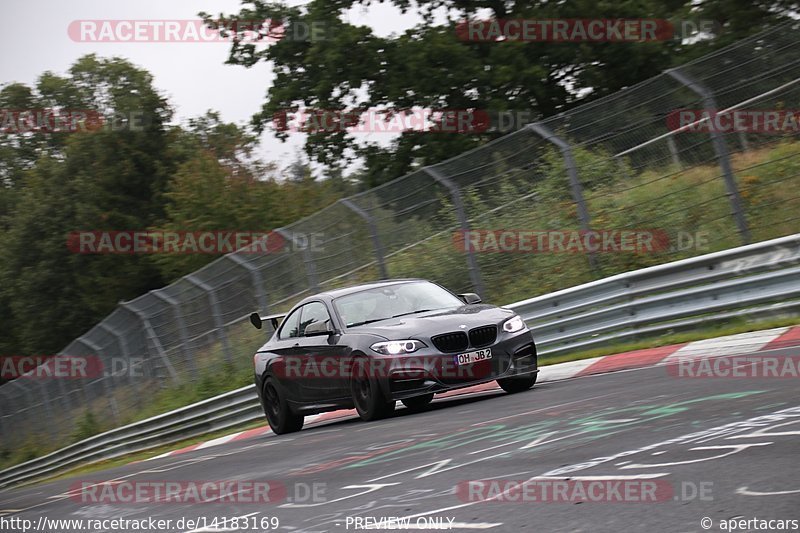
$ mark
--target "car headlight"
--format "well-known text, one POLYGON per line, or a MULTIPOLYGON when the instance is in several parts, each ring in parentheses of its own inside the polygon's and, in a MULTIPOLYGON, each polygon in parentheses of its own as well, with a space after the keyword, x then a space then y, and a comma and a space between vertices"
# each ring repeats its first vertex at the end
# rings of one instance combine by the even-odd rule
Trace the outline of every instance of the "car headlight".
POLYGON ((520 316, 517 315, 503 322, 503 331, 511 333, 517 332, 527 327, 525 323, 520 316))
POLYGON ((386 355, 396 355, 410 353, 414 352, 419 349, 428 346, 420 340, 398 340, 396 341, 389 341, 374 343, 370 348, 378 353, 386 355))

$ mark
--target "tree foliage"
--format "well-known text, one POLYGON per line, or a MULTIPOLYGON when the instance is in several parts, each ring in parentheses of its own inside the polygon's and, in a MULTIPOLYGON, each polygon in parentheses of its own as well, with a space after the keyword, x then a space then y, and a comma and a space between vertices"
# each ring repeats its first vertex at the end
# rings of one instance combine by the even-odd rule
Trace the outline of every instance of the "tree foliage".
MULTIPOLYGON (((257 45, 248 40, 233 41, 228 63, 252 67, 264 61, 273 64, 276 78, 261 109, 252 119, 258 132, 275 124, 275 115, 298 108, 358 110, 385 107, 400 110, 416 106, 435 109, 468 109, 530 112, 532 116, 547 117, 589 100, 596 99, 658 74, 665 69, 746 36, 783 17, 795 7, 794 1, 702 0, 575 0, 568 2, 532 0, 386 0, 401 10, 419 12, 423 22, 399 35, 378 36, 368 27, 347 23, 346 11, 355 7, 369 7, 371 0, 313 0, 302 7, 261 0, 245 0, 239 13, 214 16, 201 12, 210 26, 230 28, 233 21, 284 20, 287 28, 317 24, 324 29, 321 39, 296 39, 291 33, 269 45, 257 45), (457 23, 474 18, 583 19, 655 18, 672 20, 680 31, 680 20, 710 20, 718 23, 711 38, 692 41, 678 38, 645 43, 467 42, 458 39, 457 23)), ((346 131, 318 132, 309 134, 304 146, 309 157, 328 166, 340 168, 359 158, 365 166, 359 177, 366 187, 382 183, 421 165, 436 163, 502 134, 490 131, 472 135, 435 135, 411 132, 400 135, 388 146, 359 141, 346 131)))
POLYGON ((13 83, 0 89, 0 108, 18 110, 53 109, 92 110, 119 120, 100 128, 56 133, 35 131, 0 135, 0 346, 0 355, 54 354, 111 312, 120 300, 127 300, 162 286, 216 258, 211 255, 75 254, 66 246, 69 233, 101 230, 132 231, 155 229, 183 231, 222 230, 266 231, 287 224, 344 194, 347 185, 334 180, 321 183, 309 175, 299 182, 280 179, 281 170, 254 157, 256 138, 239 125, 223 122, 214 111, 190 120, 182 127, 171 123, 173 111, 166 99, 154 88, 151 74, 120 58, 105 59, 90 55, 79 59, 64 77, 45 72, 33 87, 13 83), (121 118, 137 116, 136 127, 121 118))

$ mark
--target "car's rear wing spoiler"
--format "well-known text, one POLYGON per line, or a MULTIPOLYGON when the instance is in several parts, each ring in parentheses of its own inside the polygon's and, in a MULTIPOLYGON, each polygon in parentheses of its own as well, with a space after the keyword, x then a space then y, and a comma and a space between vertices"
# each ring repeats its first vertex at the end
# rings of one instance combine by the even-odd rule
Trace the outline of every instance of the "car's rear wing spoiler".
POLYGON ((262 329, 263 322, 268 320, 272 322, 271 323, 273 330, 277 330, 278 326, 279 326, 281 321, 287 314, 277 314, 261 316, 256 311, 250 315, 250 321, 256 329, 262 329))

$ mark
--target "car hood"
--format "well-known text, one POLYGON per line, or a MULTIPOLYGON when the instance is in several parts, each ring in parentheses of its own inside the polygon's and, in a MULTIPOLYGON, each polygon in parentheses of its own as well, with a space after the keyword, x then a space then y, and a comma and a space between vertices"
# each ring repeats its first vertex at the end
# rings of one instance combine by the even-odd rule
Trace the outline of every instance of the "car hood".
POLYGON ((348 332, 378 335, 389 340, 399 340, 407 338, 428 338, 434 335, 455 331, 467 331, 472 328, 492 324, 498 325, 514 315, 513 311, 486 304, 477 304, 411 315, 388 319, 358 327, 350 328, 348 332))

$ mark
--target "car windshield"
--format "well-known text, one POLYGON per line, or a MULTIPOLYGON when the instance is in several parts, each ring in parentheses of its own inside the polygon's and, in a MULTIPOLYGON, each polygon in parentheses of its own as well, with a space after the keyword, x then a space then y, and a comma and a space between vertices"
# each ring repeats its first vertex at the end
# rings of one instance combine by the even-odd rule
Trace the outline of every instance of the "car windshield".
POLYGON ((441 309, 462 306, 463 302, 451 293, 439 286, 428 282, 409 282, 369 289, 335 299, 333 304, 346 327, 355 327, 390 318, 441 309))

